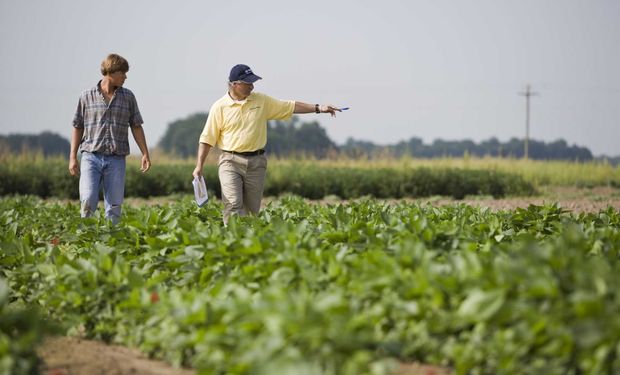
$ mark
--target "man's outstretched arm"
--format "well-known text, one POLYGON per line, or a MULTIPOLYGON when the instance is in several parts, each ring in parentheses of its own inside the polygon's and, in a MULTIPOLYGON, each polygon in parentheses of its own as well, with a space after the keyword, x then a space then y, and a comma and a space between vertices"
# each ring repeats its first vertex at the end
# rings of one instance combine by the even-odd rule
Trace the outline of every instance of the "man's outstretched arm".
POLYGON ((325 105, 311 104, 295 101, 295 107, 293 113, 297 114, 314 113, 330 113, 332 117, 336 117, 336 112, 341 112, 341 109, 331 105, 325 105))

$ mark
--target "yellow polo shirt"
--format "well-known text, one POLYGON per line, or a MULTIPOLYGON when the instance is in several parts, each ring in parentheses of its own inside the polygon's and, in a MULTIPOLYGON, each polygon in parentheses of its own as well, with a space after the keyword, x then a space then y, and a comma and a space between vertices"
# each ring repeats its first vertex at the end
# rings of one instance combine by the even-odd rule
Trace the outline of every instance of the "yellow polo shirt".
POLYGON ((231 98, 228 93, 214 103, 209 112, 207 120, 199 141, 228 151, 245 152, 263 149, 267 141, 267 121, 288 119, 292 116, 296 101, 282 101, 260 93, 253 92, 243 101, 236 101, 231 98))

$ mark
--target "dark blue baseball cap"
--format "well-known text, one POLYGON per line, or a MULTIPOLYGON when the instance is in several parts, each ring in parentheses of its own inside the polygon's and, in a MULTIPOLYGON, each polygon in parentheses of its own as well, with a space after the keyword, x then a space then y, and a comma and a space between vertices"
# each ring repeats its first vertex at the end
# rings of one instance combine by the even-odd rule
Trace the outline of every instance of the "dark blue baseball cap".
POLYGON ((253 73, 250 67, 246 65, 242 64, 238 64, 233 67, 230 72, 229 79, 230 82, 241 81, 249 83, 253 83, 263 78, 253 73))

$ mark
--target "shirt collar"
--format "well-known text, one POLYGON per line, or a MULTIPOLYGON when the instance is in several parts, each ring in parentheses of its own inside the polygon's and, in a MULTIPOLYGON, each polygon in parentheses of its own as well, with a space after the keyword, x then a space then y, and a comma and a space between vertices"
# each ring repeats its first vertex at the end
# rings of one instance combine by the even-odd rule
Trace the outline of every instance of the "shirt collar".
POLYGON ((236 101, 232 98, 228 92, 227 92, 224 97, 225 105, 230 106, 239 105, 243 105, 246 103, 255 99, 255 94, 253 91, 245 100, 241 101, 236 101))
MULTIPOLYGON (((99 80, 96 85, 94 89, 100 94, 103 95, 103 92, 101 88, 101 84, 102 80, 99 80)), ((122 86, 120 87, 116 87, 115 91, 115 95, 118 91, 119 93, 123 87, 122 86)))

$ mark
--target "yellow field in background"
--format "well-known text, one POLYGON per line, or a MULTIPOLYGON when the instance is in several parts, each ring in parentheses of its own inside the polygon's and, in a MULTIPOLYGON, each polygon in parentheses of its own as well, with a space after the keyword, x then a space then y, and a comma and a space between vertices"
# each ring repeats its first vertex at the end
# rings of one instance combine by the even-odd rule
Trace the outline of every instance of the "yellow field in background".
MULTIPOLYGON (((344 168, 372 168, 409 169, 422 167, 431 168, 453 168, 487 170, 492 170, 517 174, 537 186, 575 186, 579 187, 606 186, 620 187, 620 166, 614 166, 604 161, 581 162, 528 160, 509 158, 495 158, 489 157, 479 158, 471 157, 426 159, 409 157, 397 159, 355 159, 343 158, 322 160, 304 157, 281 159, 271 156, 269 160, 269 168, 284 166, 296 165, 299 169, 305 166, 318 166, 344 168)), ((45 158, 39 154, 5 155, 0 155, 0 162, 10 168, 27 168, 28 165, 44 163, 69 163, 61 157, 45 158)), ((180 159, 156 153, 151 158, 154 169, 159 165, 176 165, 190 169, 194 164, 196 159, 180 159)), ((208 156, 207 165, 215 166, 217 162, 217 149, 208 156)), ((130 156, 128 162, 132 164, 139 164, 140 156, 130 156)))
POLYGON ((417 168, 421 167, 434 168, 454 168, 492 170, 518 174, 537 186, 547 186, 551 185, 564 186, 578 186, 582 187, 595 186, 620 186, 620 166, 615 167, 605 162, 579 162, 557 161, 544 161, 517 159, 484 157, 486 158, 450 158, 428 159, 414 158, 367 160, 353 160, 349 159, 329 160, 318 160, 302 159, 298 160, 284 159, 270 159, 270 165, 288 164, 295 163, 302 167, 305 163, 322 166, 350 168, 417 168))

